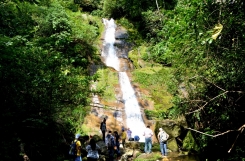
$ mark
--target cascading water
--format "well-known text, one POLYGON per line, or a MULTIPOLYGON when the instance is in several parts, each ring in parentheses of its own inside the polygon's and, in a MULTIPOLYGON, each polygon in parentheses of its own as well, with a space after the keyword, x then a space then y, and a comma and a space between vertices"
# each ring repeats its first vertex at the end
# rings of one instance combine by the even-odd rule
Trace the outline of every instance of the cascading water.
POLYGON ((140 142, 144 142, 143 131, 144 133, 145 128, 145 124, 144 124, 139 105, 136 97, 135 92, 131 85, 128 77, 126 73, 124 72, 119 72, 119 78, 121 89, 123 94, 123 98, 125 106, 126 119, 127 127, 129 127, 132 131, 132 136, 138 135, 140 138, 140 142))
POLYGON ((115 24, 113 19, 112 18, 109 22, 107 19, 103 19, 103 22, 106 28, 105 35, 105 40, 103 46, 104 44, 104 50, 102 52, 102 56, 105 57, 106 61, 106 65, 112 67, 116 70, 118 71, 119 69, 119 61, 117 56, 116 55, 115 48, 114 50, 115 36, 116 24, 115 24))
MULTIPOLYGON (((119 72, 119 80, 121 88, 123 95, 123 100, 125 107, 126 121, 127 127, 131 129, 132 133, 132 136, 138 135, 140 138, 140 142, 144 142, 143 132, 145 128, 145 124, 144 124, 139 105, 136 97, 135 92, 126 73, 127 72, 119 72)), ((112 67, 116 70, 119 71, 119 61, 114 47, 115 39, 115 34, 116 24, 115 24, 113 19, 109 20, 105 19, 103 19, 104 24, 106 28, 105 34, 104 47, 103 52, 102 50, 102 55, 105 59, 106 65, 112 67)))

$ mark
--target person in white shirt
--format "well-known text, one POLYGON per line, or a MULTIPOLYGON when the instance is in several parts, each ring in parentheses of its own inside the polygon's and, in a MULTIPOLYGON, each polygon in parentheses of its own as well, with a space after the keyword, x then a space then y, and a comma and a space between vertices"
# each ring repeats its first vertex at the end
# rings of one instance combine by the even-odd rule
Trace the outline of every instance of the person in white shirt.
POLYGON ((87 161, 97 161, 99 159, 99 155, 98 151, 100 148, 96 143, 94 139, 92 139, 94 138, 90 139, 90 141, 89 145, 86 146, 86 151, 88 152, 87 155, 87 161))
POLYGON ((160 149, 162 156, 166 156, 167 154, 167 140, 169 136, 162 128, 159 128, 159 132, 157 136, 160 144, 160 149))
POLYGON ((149 125, 148 125, 143 134, 143 135, 145 138, 145 148, 144 149, 145 153, 149 154, 150 152, 151 154, 152 145, 152 141, 153 131, 151 130, 149 125))

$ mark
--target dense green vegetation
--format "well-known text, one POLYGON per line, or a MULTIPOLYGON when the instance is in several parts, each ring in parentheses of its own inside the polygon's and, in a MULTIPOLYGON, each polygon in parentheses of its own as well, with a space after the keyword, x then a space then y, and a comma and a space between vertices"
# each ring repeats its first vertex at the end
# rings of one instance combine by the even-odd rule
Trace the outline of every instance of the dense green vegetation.
MULTIPOLYGON (((100 17, 113 18, 128 29, 130 36, 128 40, 135 44, 133 50, 138 54, 130 53, 132 60, 141 60, 147 63, 140 64, 135 61, 134 81, 139 83, 143 89, 148 87, 156 106, 157 111, 149 112, 149 115, 161 118, 174 118, 180 115, 185 115, 190 129, 194 129, 193 134, 199 146, 199 153, 203 155, 201 159, 218 160, 245 160, 244 151, 244 119, 245 55, 245 25, 244 21, 245 13, 245 5, 242 0, 219 2, 212 0, 165 0, 161 1, 139 0, 48 0, 39 1, 5 0, 0 2, 0 72, 1 112, 0 117, 1 145, 0 150, 1 160, 21 160, 22 154, 26 153, 34 160, 64 160, 68 147, 66 142, 70 142, 75 132, 82 132, 79 128, 88 109, 92 92, 103 92, 106 86, 101 85, 99 91, 91 91, 89 87, 92 81, 108 79, 104 76, 90 75, 90 65, 99 61, 97 46, 97 41, 102 30, 100 17)), ((105 98, 111 95, 105 92, 105 98)))
POLYGON ((79 12, 73 12, 69 9, 77 10, 79 6, 70 1, 42 1, 42 3, 37 2, 17 1, 2 1, 0 4, 0 72, 1 112, 0 117, 1 145, 0 150, 1 160, 21 160, 22 154, 27 153, 31 160, 56 160, 63 160, 69 147, 66 143, 70 143, 74 136, 74 133, 79 131, 80 126, 87 111, 87 107, 91 93, 89 88, 91 80, 96 80, 97 76, 90 76, 89 65, 98 60, 97 49, 94 43, 101 32, 99 28, 101 25, 98 19, 83 15, 79 12))

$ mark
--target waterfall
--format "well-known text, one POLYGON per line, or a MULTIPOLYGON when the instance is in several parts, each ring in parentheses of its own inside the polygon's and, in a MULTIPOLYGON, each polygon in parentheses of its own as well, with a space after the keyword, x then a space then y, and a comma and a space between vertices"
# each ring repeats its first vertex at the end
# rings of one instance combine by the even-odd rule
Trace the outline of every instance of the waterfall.
POLYGON ((104 46, 104 50, 102 52, 102 56, 105 57, 106 61, 106 65, 112 67, 116 70, 118 71, 119 69, 119 61, 117 55, 116 57, 116 52, 114 46, 115 40, 115 36, 116 24, 115 24, 113 19, 112 19, 108 21, 107 19, 103 19, 103 22, 106 28, 105 35, 105 40, 103 46, 104 46))
POLYGON ((138 135, 140 138, 140 142, 144 142, 143 131, 144 133, 145 128, 145 124, 144 124, 140 109, 140 107, 137 100, 134 89, 133 89, 128 77, 126 73, 124 72, 119 72, 119 78, 121 89, 123 94, 123 98, 125 107, 126 120, 127 126, 128 127, 132 130, 132 136, 138 135))
MULTIPOLYGON (((144 142, 143 132, 145 129, 145 124, 144 124, 140 109, 135 92, 131 84, 126 72, 119 72, 119 81, 123 96, 123 100, 125 107, 126 121, 127 127, 131 129, 133 138, 137 134, 140 138, 140 142, 144 142)), ((115 46, 114 48, 115 38, 116 24, 115 24, 113 19, 107 20, 108 19, 103 19, 104 24, 106 28, 105 33, 105 37, 103 45, 104 47, 102 52, 102 56, 103 58, 104 56, 106 65, 112 67, 116 70, 119 71, 119 60, 116 53, 115 46)))

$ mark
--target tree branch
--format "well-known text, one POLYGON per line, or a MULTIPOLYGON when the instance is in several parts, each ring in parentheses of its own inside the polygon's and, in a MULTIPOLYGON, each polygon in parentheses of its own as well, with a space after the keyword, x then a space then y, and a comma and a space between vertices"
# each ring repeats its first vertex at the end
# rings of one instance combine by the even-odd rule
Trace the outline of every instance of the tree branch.
POLYGON ((199 100, 191 100, 189 101, 185 101, 181 102, 183 103, 196 102, 205 102, 207 101, 199 100))
POLYGON ((239 128, 238 131, 240 131, 240 132, 237 136, 234 142, 231 147, 228 151, 228 153, 230 153, 234 146, 239 136, 243 131, 245 127, 245 124, 239 128))
POLYGON ((198 109, 190 112, 186 113, 187 115, 193 113, 197 112, 201 110, 210 102, 224 94, 228 93, 230 91, 226 91, 218 95, 211 99, 198 109))
POLYGON ((226 90, 220 87, 214 83, 209 80, 210 79, 205 78, 204 79, 218 88, 223 91, 227 91, 226 90))
POLYGON ((224 89, 212 82, 208 79, 202 76, 195 76, 189 79, 193 79, 197 77, 201 77, 203 78, 208 82, 212 84, 217 88, 223 91, 224 92, 214 97, 208 101, 209 102, 204 101, 202 102, 206 102, 206 103, 199 108, 193 111, 185 113, 186 115, 200 111, 210 102, 219 97, 222 95, 223 95, 227 93, 236 93, 234 92, 239 93, 244 93, 244 91, 228 91, 224 89))
POLYGON ((202 133, 201 134, 213 137, 213 135, 207 134, 203 132, 190 128, 185 128, 193 131, 194 131, 198 133, 202 133))
MULTIPOLYGON (((214 138, 228 133, 231 132, 236 131, 240 131, 240 132, 237 137, 236 139, 237 141, 238 136, 242 133, 245 127, 245 124, 243 125, 237 130, 228 130, 225 132, 215 135, 208 134, 194 129, 190 128, 184 128, 187 129, 194 131, 198 133, 202 133, 201 134, 209 136, 214 138)), ((233 147, 235 142, 234 142, 232 147, 233 147)), ((229 150, 230 151, 232 148, 229 150)))

